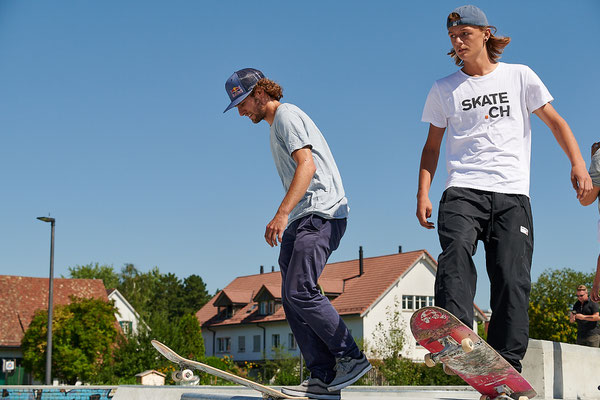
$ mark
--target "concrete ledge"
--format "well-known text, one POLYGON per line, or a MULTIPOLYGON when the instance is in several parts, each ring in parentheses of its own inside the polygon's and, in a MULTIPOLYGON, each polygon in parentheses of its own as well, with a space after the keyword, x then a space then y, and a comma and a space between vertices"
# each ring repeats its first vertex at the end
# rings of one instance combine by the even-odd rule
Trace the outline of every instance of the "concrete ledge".
POLYGON ((587 399, 600 399, 600 393, 600 349, 570 344, 530 339, 528 349, 523 361, 523 375, 532 385, 539 395, 535 398, 546 399, 562 399, 566 400, 587 399))
MULTIPOLYGON (((189 387, 175 386, 159 387, 141 386, 120 386, 113 400, 192 400, 262 400, 260 393, 248 388, 240 386, 195 386, 189 387)), ((361 386, 352 386, 342 391, 342 400, 409 399, 420 399, 437 400, 446 399, 472 400, 479 399, 480 395, 470 387, 464 386, 448 386, 438 387, 428 386, 424 387, 412 386, 388 386, 384 387, 378 386, 369 387, 361 386)))

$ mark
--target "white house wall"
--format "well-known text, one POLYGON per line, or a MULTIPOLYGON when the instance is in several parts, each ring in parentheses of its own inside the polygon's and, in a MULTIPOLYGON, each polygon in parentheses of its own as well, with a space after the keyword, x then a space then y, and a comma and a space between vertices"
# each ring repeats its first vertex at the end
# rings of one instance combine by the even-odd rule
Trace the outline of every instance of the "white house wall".
POLYGON ((291 331, 286 321, 281 322, 259 323, 260 327, 255 324, 211 327, 211 330, 215 332, 215 339, 214 343, 215 349, 213 353, 213 333, 205 328, 202 331, 205 347, 205 352, 206 356, 211 356, 222 357, 226 355, 231 356, 234 361, 256 361, 263 360, 263 345, 266 344, 266 359, 274 359, 275 353, 272 349, 272 335, 278 334, 280 338, 280 347, 283 346, 283 350, 289 354, 295 356, 299 355, 298 349, 289 349, 289 340, 288 335, 291 331), (229 352, 218 352, 217 339, 229 337, 231 341, 231 347, 229 352), (260 336, 260 350, 255 352, 253 347, 255 334, 260 336), (245 336, 245 351, 241 353, 238 345, 240 336, 245 336), (266 335, 266 340, 263 342, 263 335, 266 335))
POLYGON ((138 317, 135 312, 131 307, 131 306, 124 302, 122 297, 117 294, 119 292, 115 291, 109 295, 109 300, 114 300, 118 313, 116 316, 117 322, 128 321, 132 322, 132 331, 134 334, 138 332, 138 317))
MULTIPOLYGON (((211 327, 211 331, 205 328, 201 330, 205 347, 205 355, 210 356, 223 357, 226 355, 231 356, 235 362, 263 360, 263 326, 266 337, 266 348, 267 350, 265 355, 267 359, 274 359, 276 354, 272 349, 272 335, 278 334, 280 338, 280 348, 289 355, 296 357, 300 356, 299 348, 297 344, 295 349, 289 349, 289 335, 292 331, 286 321, 279 321, 266 323, 254 324, 211 327), (231 341, 231 351, 227 352, 217 352, 217 339, 229 337, 231 341), (260 336, 260 351, 257 352, 253 351, 253 338, 256 334, 260 336), (240 352, 238 346, 238 336, 245 336, 245 352, 240 352), (213 353, 213 330, 215 333, 215 338, 214 342, 215 350, 213 353)), ((356 316, 347 316, 342 318, 356 339, 362 338, 363 332, 362 320, 357 314, 356 316)))
POLYGON ((422 259, 404 274, 402 279, 398 280, 388 290, 372 307, 365 315, 363 321, 364 337, 368 345, 373 343, 373 339, 377 326, 380 322, 385 326, 389 325, 389 317, 397 310, 401 316, 401 324, 404 330, 406 338, 402 353, 405 357, 416 360, 421 359, 427 352, 423 347, 416 345, 416 342, 410 331, 410 318, 413 314, 413 310, 407 311, 402 309, 402 295, 434 296, 435 269, 427 262, 422 259))

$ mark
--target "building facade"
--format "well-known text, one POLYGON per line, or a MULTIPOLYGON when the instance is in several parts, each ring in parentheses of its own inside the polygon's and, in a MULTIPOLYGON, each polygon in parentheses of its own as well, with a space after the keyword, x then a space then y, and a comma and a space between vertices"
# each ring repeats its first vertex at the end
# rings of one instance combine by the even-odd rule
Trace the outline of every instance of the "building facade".
MULTIPOLYGON (((320 289, 330 300, 339 313, 357 341, 361 343, 371 358, 385 354, 385 338, 391 330, 401 330, 404 338, 403 356, 417 361, 428 352, 416 343, 410 332, 409 323, 412 313, 420 307, 434 304, 434 285, 437 263, 425 249, 410 252, 367 258, 328 264, 319 280, 320 289)), ((231 356, 236 362, 251 361, 260 361, 277 358, 281 352, 294 356, 299 356, 299 349, 287 323, 281 301, 281 274, 277 271, 236 278, 196 313, 201 326, 207 356, 231 356)), ((485 318, 482 313, 475 313, 478 317, 485 318)))

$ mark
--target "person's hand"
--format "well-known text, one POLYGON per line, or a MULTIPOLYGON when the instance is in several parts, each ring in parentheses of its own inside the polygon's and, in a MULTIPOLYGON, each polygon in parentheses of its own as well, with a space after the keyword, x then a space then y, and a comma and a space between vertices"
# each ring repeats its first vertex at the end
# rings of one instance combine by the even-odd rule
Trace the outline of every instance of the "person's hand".
POLYGON ((588 172, 583 164, 577 164, 572 167, 571 172, 571 179, 572 185, 574 189, 577 193, 577 198, 580 200, 591 193, 593 186, 592 181, 590 177, 588 172))
POLYGON ((421 225, 422 226, 428 229, 434 229, 435 227, 433 222, 428 221, 432 214, 432 204, 428 196, 418 196, 417 201, 417 208, 416 215, 421 225))
POLYGON ((265 234, 264 236, 267 243, 272 247, 277 246, 279 241, 281 244, 283 234, 286 228, 288 220, 288 215, 277 213, 273 219, 267 224, 265 234))
POLYGON ((591 156, 593 156, 600 147, 600 142, 595 142, 597 143, 593 143, 591 147, 591 156))

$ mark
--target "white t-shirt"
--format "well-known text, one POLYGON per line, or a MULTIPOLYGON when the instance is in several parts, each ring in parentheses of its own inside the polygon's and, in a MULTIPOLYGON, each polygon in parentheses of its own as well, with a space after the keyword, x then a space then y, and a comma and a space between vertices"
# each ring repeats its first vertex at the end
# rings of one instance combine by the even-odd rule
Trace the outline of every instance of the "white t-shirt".
POLYGON ((446 163, 448 174, 446 187, 463 187, 503 193, 529 195, 531 140, 530 114, 553 99, 549 92, 537 75, 526 65, 498 63, 496 69, 487 75, 476 77, 469 76, 460 70, 455 73, 435 82, 428 95, 421 120, 440 128, 447 128, 446 149, 446 163))

